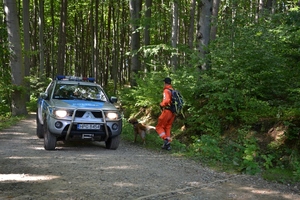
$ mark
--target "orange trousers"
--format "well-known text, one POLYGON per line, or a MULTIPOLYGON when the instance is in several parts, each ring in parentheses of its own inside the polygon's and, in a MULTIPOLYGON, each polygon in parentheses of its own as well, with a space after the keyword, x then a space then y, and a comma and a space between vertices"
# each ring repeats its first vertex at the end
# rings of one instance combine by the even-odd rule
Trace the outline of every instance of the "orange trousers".
POLYGON ((160 137, 161 138, 164 140, 167 139, 170 143, 171 141, 171 131, 172 125, 176 115, 169 110, 165 109, 164 109, 158 119, 158 122, 156 126, 156 131, 160 137))

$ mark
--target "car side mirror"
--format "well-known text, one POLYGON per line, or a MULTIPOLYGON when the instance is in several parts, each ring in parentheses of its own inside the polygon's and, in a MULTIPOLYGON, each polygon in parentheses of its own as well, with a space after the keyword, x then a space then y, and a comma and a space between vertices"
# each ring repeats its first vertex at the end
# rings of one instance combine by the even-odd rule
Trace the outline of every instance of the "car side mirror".
POLYGON ((112 96, 110 99, 111 104, 112 103, 116 103, 118 99, 117 98, 117 97, 112 96))
POLYGON ((46 99, 48 96, 48 94, 46 93, 40 93, 40 97, 43 99, 46 99))

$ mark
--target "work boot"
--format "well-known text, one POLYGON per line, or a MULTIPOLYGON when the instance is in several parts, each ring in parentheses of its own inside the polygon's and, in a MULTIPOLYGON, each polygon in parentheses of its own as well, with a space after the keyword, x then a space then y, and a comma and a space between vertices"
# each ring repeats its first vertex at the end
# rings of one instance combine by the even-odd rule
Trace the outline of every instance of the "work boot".
POLYGON ((164 143, 162 147, 162 149, 171 150, 170 142, 169 142, 167 138, 166 140, 165 138, 164 143))
POLYGON ((171 150, 171 145, 169 141, 165 146, 165 149, 169 151, 171 150))
POLYGON ((167 149, 166 148, 168 141, 169 140, 165 139, 163 144, 161 148, 163 149, 167 149))

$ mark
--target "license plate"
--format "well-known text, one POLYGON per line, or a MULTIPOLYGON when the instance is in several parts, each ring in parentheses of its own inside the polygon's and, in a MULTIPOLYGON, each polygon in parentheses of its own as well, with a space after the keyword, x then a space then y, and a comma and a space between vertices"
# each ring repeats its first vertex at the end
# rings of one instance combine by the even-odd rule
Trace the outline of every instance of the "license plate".
POLYGON ((85 130, 89 129, 90 130, 100 129, 101 125, 99 124, 77 124, 77 129, 85 130))

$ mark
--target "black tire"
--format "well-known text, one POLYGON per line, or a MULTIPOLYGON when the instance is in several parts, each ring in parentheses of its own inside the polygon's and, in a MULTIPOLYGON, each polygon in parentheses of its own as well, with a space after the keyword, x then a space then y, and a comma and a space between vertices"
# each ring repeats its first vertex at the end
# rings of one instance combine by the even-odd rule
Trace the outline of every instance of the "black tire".
POLYGON ((37 113, 36 118, 36 125, 37 125, 36 129, 36 133, 37 137, 41 139, 42 138, 44 138, 44 129, 43 125, 39 122, 38 115, 37 113))
POLYGON ((55 150, 57 140, 56 136, 55 136, 52 134, 50 132, 46 123, 44 121, 44 146, 45 150, 55 150))
POLYGON ((105 143, 106 143, 106 149, 116 150, 118 148, 120 141, 120 135, 114 137, 112 137, 108 139, 105 143))

